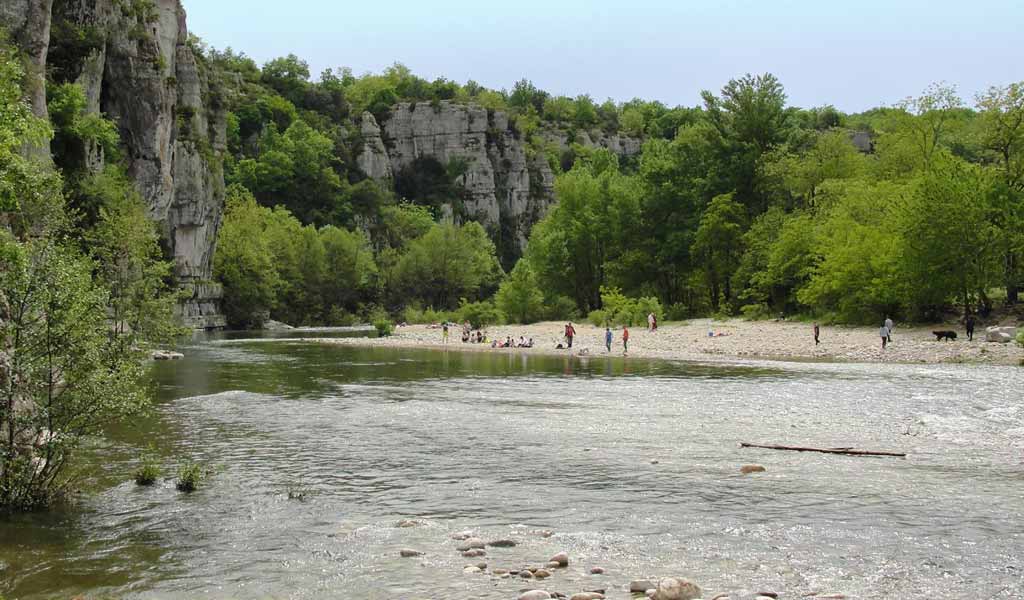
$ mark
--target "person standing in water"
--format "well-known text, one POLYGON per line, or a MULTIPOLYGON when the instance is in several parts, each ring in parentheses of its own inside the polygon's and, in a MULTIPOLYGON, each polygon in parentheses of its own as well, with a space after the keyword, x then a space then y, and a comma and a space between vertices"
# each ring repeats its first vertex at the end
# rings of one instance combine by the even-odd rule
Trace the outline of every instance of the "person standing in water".
POLYGON ((613 339, 613 335, 610 327, 606 327, 605 338, 606 349, 610 354, 613 339))
POLYGON ((446 321, 443 325, 443 343, 446 344, 448 343, 449 333, 449 326, 447 322, 446 321))
POLYGON ((885 350, 886 346, 889 339, 890 333, 889 329, 885 323, 883 323, 879 331, 879 334, 881 338, 882 349, 885 350))
POLYGON ((821 342, 819 341, 820 329, 819 325, 816 321, 813 325, 813 334, 816 347, 821 342))
POLYGON ((624 355, 628 353, 628 349, 629 333, 628 327, 624 325, 623 327, 622 340, 623 338, 624 355))

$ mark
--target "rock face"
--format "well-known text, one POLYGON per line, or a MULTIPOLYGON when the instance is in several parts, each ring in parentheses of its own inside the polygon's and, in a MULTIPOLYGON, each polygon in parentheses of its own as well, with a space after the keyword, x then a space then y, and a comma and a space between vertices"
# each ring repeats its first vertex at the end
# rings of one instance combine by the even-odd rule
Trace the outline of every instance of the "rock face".
MULTIPOLYGON (((362 149, 356 162, 368 177, 390 182, 417 159, 427 157, 435 159, 443 165, 457 164, 464 171, 457 181, 466 190, 463 211, 452 210, 455 217, 478 221, 498 239, 499 249, 521 253, 531 229, 554 201, 554 175, 545 156, 531 152, 505 112, 484 109, 479 106, 443 101, 439 103, 400 103, 394 107, 389 118, 379 125, 371 114, 363 113, 361 120, 362 149)), ((605 147, 623 156, 639 155, 641 140, 593 133, 578 132, 574 141, 588 147, 605 147)), ((549 132, 542 136, 562 148, 568 148, 568 134, 549 132)))
MULTIPOLYGON (((75 82, 85 90, 88 111, 106 114, 119 128, 128 171, 147 205, 149 215, 161 225, 176 277, 189 297, 180 306, 185 324, 195 328, 218 328, 226 324, 218 308, 223 289, 212 281, 212 259, 222 214, 224 194, 223 157, 226 147, 226 112, 215 84, 200 65, 189 43, 185 12, 178 0, 17 0, 0 4, 0 21, 15 32, 14 38, 31 62, 31 77, 39 84, 29 89, 36 112, 45 115, 45 72, 48 67, 63 81, 75 82)), ((95 170, 103 168, 103 155, 97 150, 90 152, 86 163, 95 170)))

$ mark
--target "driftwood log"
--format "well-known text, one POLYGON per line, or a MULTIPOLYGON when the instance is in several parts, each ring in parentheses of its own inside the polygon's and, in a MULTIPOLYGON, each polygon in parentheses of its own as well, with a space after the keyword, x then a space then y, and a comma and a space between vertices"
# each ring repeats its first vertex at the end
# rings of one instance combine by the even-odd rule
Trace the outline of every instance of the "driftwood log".
POLYGON ((755 448, 777 450, 785 450, 803 452, 812 452, 860 456, 906 457, 905 453, 882 452, 876 451, 858 450, 851 448, 825 448, 803 447, 776 445, 765 445, 745 443, 740 443, 741 448, 755 448))

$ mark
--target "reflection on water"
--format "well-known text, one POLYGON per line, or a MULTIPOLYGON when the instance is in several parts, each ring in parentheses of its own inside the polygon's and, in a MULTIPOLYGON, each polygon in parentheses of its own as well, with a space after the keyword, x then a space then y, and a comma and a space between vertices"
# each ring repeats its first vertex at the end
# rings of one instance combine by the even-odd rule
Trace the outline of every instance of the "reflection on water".
POLYGON ((688 574, 712 593, 741 588, 771 589, 793 598, 814 591, 866 598, 1015 598, 1024 596, 1024 501, 1022 369, 983 367, 796 364, 698 365, 616 358, 573 358, 319 346, 298 340, 310 333, 290 332, 267 339, 221 335, 196 339, 183 361, 153 365, 160 400, 152 415, 90 450, 92 493, 74 510, 0 522, 0 593, 17 598, 47 598, 85 592, 149 598, 516 598, 524 583, 461 573, 468 560, 454 552, 450 532, 474 528, 486 538, 514 537, 521 545, 487 552, 491 568, 536 565, 558 550, 568 550, 574 562, 543 585, 567 593, 598 587, 621 599, 628 580, 648 575, 688 574), (139 451, 154 442, 169 472, 186 456, 218 467, 208 486, 189 496, 178 493, 170 480, 142 490, 129 481, 139 451), (909 452, 907 460, 858 458, 739 449, 739 441, 858 447, 909 452), (737 467, 750 461, 766 465, 767 473, 742 477, 737 467), (403 546, 426 552, 419 560, 397 557, 403 546), (397 520, 421 520, 419 527, 395 528, 397 520), (603 566, 607 576, 589 576, 589 566, 603 566), (539 528, 556 532, 550 539, 535 535, 539 528))

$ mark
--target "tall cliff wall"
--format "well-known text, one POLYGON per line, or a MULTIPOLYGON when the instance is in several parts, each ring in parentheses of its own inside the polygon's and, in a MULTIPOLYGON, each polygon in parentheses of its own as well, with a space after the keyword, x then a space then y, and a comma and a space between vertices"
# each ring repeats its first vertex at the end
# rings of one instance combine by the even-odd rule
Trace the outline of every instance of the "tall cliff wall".
MULTIPOLYGON (((45 72, 58 80, 78 82, 86 92, 89 112, 104 113, 119 126, 128 171, 148 206, 150 216, 161 225, 177 279, 189 295, 180 308, 186 324, 196 328, 222 327, 226 324, 218 306, 223 291, 212 280, 212 262, 224 199, 223 158, 226 146, 226 111, 218 99, 219 95, 189 45, 185 11, 178 0, 5 0, 0 6, 0 23, 12 31, 14 40, 26 54, 29 64, 29 93, 37 114, 45 115, 45 72)), ((103 155, 90 156, 91 168, 102 169, 103 155)))
MULTIPOLYGON (((388 182, 418 158, 431 157, 445 164, 453 160, 465 161, 466 169, 459 182, 466 190, 465 211, 467 218, 478 221, 512 245, 520 253, 524 249, 531 228, 554 202, 554 174, 542 153, 531 156, 525 143, 504 112, 487 110, 479 106, 444 101, 434 105, 426 103, 400 103, 393 108, 389 118, 380 126, 369 112, 361 117, 362 150, 356 163, 370 178, 388 182)), ((588 147, 604 147, 622 156, 633 156, 640 153, 640 140, 594 132, 577 132, 574 141, 588 147)), ((564 149, 568 147, 568 133, 548 130, 543 137, 564 149)))

